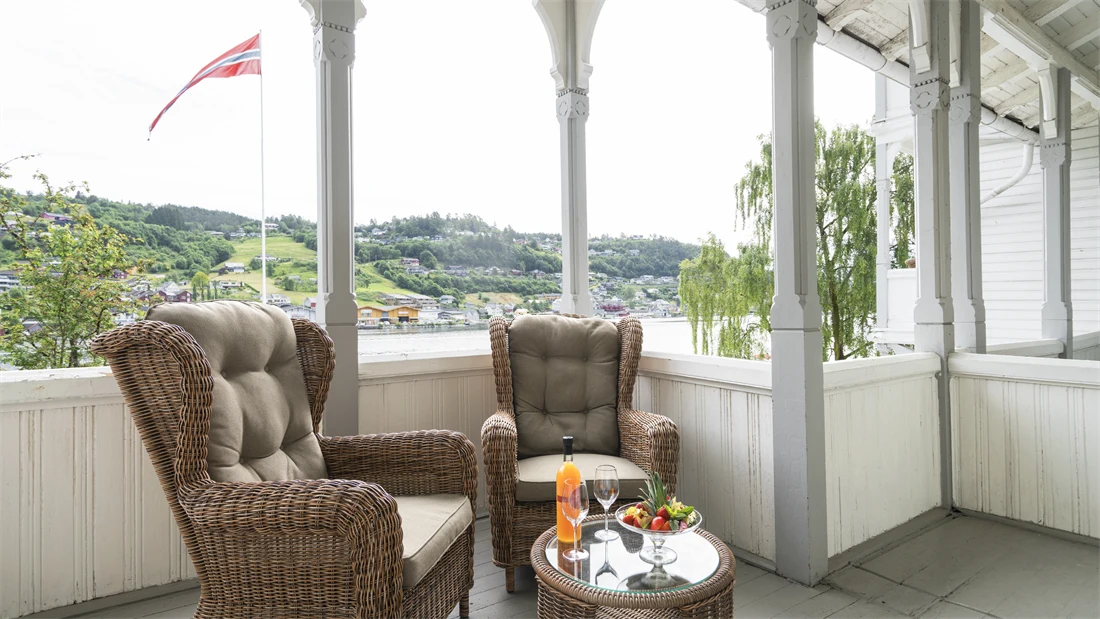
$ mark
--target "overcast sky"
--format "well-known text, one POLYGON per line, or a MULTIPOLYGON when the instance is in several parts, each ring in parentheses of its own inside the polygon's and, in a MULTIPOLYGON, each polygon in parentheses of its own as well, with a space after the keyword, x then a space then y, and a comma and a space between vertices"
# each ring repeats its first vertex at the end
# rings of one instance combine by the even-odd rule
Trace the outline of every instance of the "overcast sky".
MULTIPOLYGON (((267 214, 295 213, 316 220, 315 92, 311 26, 298 0, 38 0, 28 3, 4 0, 0 10, 0 161, 31 152, 42 156, 13 168, 15 188, 33 189, 30 174, 38 167, 56 180, 88 181, 93 193, 116 200, 201 206, 260 216, 260 79, 255 76, 204 81, 180 98, 147 142, 148 123, 200 67, 262 28, 267 214)), ((354 89, 355 221, 431 212, 472 213, 521 231, 560 231, 559 151, 548 41, 538 16, 527 0, 367 0, 368 15, 358 26, 354 89)), ((770 124, 770 59, 762 17, 731 0, 608 0, 597 23, 592 51, 591 114, 587 128, 589 234, 662 234, 693 242, 711 231, 729 243, 736 239, 732 189, 770 124)), ((869 122, 874 110, 873 73, 828 50, 815 46, 816 113, 827 124, 869 122)))

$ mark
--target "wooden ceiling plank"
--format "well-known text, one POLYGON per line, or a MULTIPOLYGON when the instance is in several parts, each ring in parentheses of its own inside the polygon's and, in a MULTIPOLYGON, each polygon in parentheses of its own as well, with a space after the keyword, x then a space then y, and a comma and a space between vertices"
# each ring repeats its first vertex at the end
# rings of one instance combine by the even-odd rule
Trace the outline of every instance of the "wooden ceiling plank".
POLYGON ((1100 40, 1100 10, 1091 16, 1076 24, 1068 30, 1057 36, 1056 41, 1062 46, 1068 50, 1072 51, 1089 41, 1095 39, 1100 40))
POLYGON ((981 79, 981 88, 983 92, 990 89, 997 88, 1007 82, 1012 80, 1026 72, 1029 68, 1027 63, 1021 59, 1019 59, 991 72, 981 79))
POLYGON ((835 30, 838 30, 842 28, 869 8, 877 0, 843 0, 832 10, 825 16, 825 23, 835 30))
POLYGON ((1024 13, 1024 17, 1039 26, 1043 26, 1061 15, 1078 4, 1082 0, 1042 0, 1029 7, 1024 13))

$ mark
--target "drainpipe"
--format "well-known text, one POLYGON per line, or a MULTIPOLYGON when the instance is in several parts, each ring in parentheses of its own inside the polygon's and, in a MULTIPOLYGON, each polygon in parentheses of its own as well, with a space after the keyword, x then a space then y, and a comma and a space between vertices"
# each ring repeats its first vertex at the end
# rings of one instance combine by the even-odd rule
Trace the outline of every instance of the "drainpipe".
MULTIPOLYGON (((834 30, 819 18, 817 31, 816 42, 848 58, 909 88, 909 66, 896 60, 889 60, 873 47, 853 37, 842 31, 834 30)), ((983 104, 981 111, 981 123, 1012 138, 1036 144, 1039 138, 1037 132, 1009 119, 1000 116, 983 104)), ((766 13, 766 4, 758 0, 736 0, 741 4, 758 13, 766 13)))
POLYGON ((1001 185, 982 197, 981 202, 983 204, 999 195, 1015 185, 1021 180, 1029 174, 1033 163, 1034 143, 1024 143, 1023 150, 1023 162, 1016 174, 1001 185))

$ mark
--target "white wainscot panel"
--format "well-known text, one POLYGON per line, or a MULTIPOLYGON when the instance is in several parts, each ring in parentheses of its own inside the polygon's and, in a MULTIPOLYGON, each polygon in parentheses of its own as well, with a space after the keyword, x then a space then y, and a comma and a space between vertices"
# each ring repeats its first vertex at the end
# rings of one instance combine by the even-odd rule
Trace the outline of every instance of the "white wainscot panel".
POLYGON ((940 369, 940 359, 932 353, 825 363, 825 408, 828 553, 830 557, 906 522, 937 506, 940 502, 940 453, 936 375, 940 369))
POLYGON ((100 597, 196 577, 158 481, 110 372, 103 367, 75 370, 2 373, 0 411, 0 618, 13 617, 100 597))
POLYGON ((954 354, 950 358, 955 503, 958 507, 1024 521, 1095 538, 1100 536, 1100 466, 1096 457, 1100 450, 1100 363, 1093 361, 1043 359, 954 354))
POLYGON ((770 363, 687 355, 647 354, 642 357, 634 404, 637 409, 667 416, 678 425, 681 435, 680 457, 677 494, 700 509, 704 515, 706 529, 734 546, 769 560, 775 560, 775 546, 772 422, 770 363))
POLYGON ((1074 360, 1085 360, 1100 361, 1100 332, 1093 332, 1084 334, 1074 336, 1073 355, 1074 360))

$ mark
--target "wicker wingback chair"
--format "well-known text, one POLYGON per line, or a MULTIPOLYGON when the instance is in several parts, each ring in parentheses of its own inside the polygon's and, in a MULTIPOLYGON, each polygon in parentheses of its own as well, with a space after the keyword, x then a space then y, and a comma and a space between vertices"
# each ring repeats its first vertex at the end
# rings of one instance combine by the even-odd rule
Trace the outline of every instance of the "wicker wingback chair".
POLYGON ((157 474, 200 581, 201 593, 196 618, 294 617, 445 617, 459 604, 461 616, 468 617, 469 591, 473 583, 472 558, 477 475, 475 448, 462 434, 445 430, 342 437, 323 437, 318 432, 334 366, 333 342, 320 326, 305 320, 291 320, 279 309, 255 303, 219 301, 195 304, 165 304, 151 309, 147 320, 114 329, 94 339, 91 351, 108 359, 157 474), (274 438, 273 447, 257 450, 249 433, 274 438), (247 439, 238 452, 223 439, 237 432, 247 439), (245 411, 240 401, 255 397, 258 404, 245 411))
POLYGON ((530 551, 537 538, 556 523, 555 474, 561 463, 561 436, 574 434, 575 461, 585 479, 591 481, 597 464, 610 463, 617 467, 622 493, 617 506, 638 498, 646 478, 656 470, 671 490, 676 487, 679 452, 679 429, 667 417, 633 410, 633 393, 642 344, 642 325, 634 318, 623 318, 615 325, 599 319, 570 315, 517 317, 511 325, 501 317, 492 318, 489 327, 497 397, 496 412, 488 418, 481 429, 491 525, 494 563, 506 569, 506 589, 514 592, 514 567, 530 564, 530 551))

